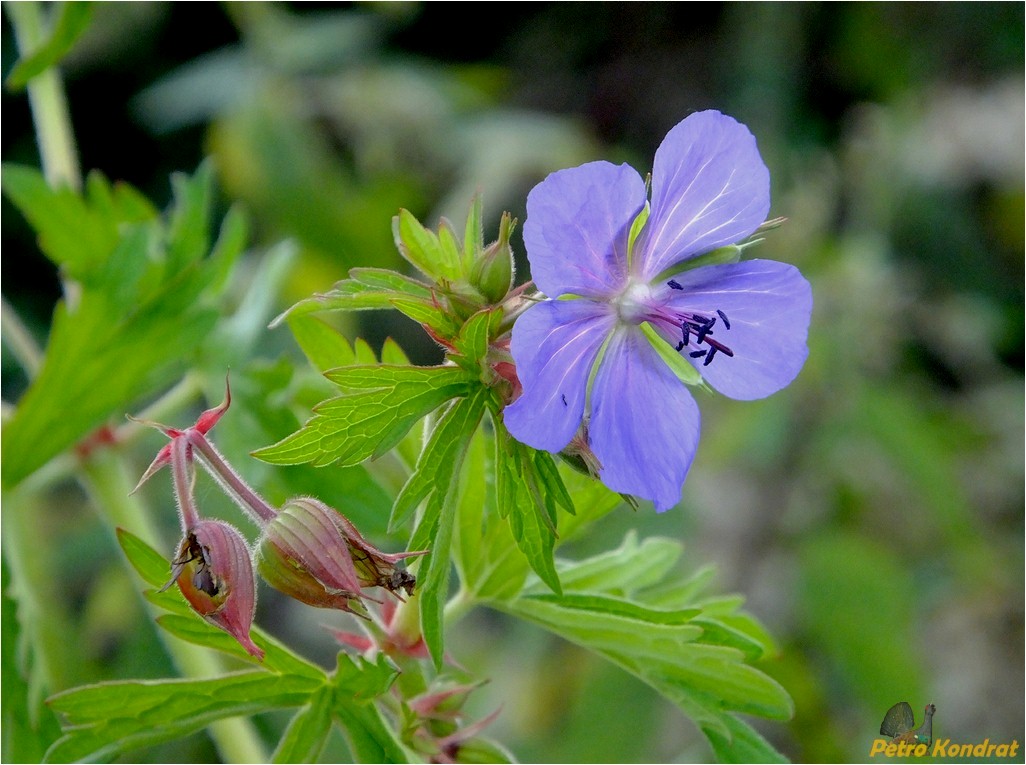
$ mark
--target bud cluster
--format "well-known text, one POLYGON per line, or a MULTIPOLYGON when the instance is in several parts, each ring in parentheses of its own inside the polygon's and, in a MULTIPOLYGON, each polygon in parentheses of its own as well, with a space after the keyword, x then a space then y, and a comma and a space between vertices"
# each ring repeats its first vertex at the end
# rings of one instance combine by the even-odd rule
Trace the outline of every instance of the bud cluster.
POLYGON ((291 597, 316 607, 337 609, 366 617, 365 601, 382 602, 364 593, 366 588, 381 587, 399 599, 414 592, 415 578, 400 565, 405 558, 427 554, 423 551, 387 554, 372 546, 346 517, 318 499, 306 497, 291 499, 278 510, 251 489, 205 436, 230 406, 231 396, 227 383, 224 403, 203 413, 192 427, 180 430, 148 422, 170 438, 139 481, 136 490, 165 465, 170 465, 183 536, 171 565, 171 577, 164 589, 176 584, 195 612, 234 637, 250 655, 262 660, 264 653, 250 638, 250 631, 257 603, 253 560, 266 583, 291 597), (194 498, 195 466, 198 461, 230 498, 262 527, 260 537, 252 551, 239 531, 221 520, 201 518, 194 498))

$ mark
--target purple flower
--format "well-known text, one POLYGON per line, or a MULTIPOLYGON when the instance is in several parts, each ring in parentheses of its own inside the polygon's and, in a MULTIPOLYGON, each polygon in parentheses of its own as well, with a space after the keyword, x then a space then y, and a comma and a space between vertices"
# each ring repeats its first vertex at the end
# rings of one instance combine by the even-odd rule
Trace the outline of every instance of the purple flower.
POLYGON ((668 133, 655 155, 650 211, 646 221, 646 183, 632 167, 600 161, 553 173, 529 193, 524 234, 534 282, 550 299, 528 309, 516 322, 510 346, 524 394, 505 410, 505 426, 519 440, 535 448, 558 453, 582 430, 600 466, 599 477, 612 490, 653 500, 659 512, 675 505, 696 450, 701 420, 697 406, 682 379, 694 385, 699 375, 721 394, 749 401, 774 393, 794 380, 807 357, 806 339, 812 304, 810 285, 793 266, 767 260, 704 264, 695 257, 745 240, 763 224, 770 206, 769 175, 748 128, 714 110, 691 114, 668 133))

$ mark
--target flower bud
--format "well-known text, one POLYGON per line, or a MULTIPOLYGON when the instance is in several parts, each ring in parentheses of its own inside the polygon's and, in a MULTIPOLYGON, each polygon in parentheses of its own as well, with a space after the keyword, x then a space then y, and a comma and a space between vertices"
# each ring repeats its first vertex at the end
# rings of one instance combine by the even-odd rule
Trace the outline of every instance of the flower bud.
POLYGON ((165 587, 176 581, 180 590, 193 609, 208 621, 232 635, 249 653, 259 659, 263 658, 264 652, 254 644, 249 635, 255 611, 255 581, 248 546, 239 532, 231 526, 221 521, 203 520, 190 529, 180 544, 177 555, 172 564, 172 578, 165 587))
POLYGON ((398 596, 399 591, 413 594, 416 578, 397 565, 402 559, 427 552, 383 553, 368 543, 350 521, 334 509, 317 499, 301 497, 289 501, 265 527, 257 550, 258 570, 270 585, 290 596, 315 607, 340 609, 362 615, 363 588, 381 586, 398 596))
POLYGON ((361 587, 349 549, 333 517, 339 514, 323 503, 312 499, 299 499, 288 502, 275 517, 266 524, 257 548, 257 566, 262 577, 272 586, 289 596, 316 607, 337 609, 362 614, 361 587), (354 602, 361 610, 356 612, 351 606, 354 602))
POLYGON ((499 239, 479 254, 471 269, 471 282, 491 304, 501 303, 512 287, 514 278, 514 262, 509 240, 515 222, 508 213, 504 213, 501 219, 499 231, 499 239))

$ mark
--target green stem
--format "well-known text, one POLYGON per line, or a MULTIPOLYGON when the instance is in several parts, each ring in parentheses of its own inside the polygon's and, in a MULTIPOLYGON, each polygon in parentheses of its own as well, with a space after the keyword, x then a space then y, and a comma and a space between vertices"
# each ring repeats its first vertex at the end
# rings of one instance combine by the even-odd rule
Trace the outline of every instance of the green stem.
POLYGON ((450 627, 461 619, 478 604, 472 592, 462 587, 451 600, 446 603, 444 610, 444 622, 448 628, 450 627))
MULTIPOLYGON (((68 186, 77 191, 82 185, 80 169, 67 102, 60 73, 56 68, 51 67, 30 80, 27 88, 44 174, 51 187, 68 186)), ((5 5, 13 26, 19 50, 23 56, 31 53, 45 41, 47 33, 40 2, 16 2, 5 5)))
POLYGON ((16 312, 6 299, 0 299, 0 328, 3 338, 30 380, 35 377, 42 364, 43 355, 35 340, 16 312))
MULTIPOLYGON (((160 549, 167 548, 160 540, 158 530, 137 497, 128 495, 133 485, 123 461, 114 450, 99 450, 83 463, 81 480, 95 507, 99 508, 112 528, 125 527, 148 543, 160 549)), ((267 762, 268 755, 252 722, 245 718, 234 718, 214 722, 209 725, 209 732, 225 762, 267 762)), ((225 671, 218 656, 205 649, 174 639, 164 642, 169 654, 183 677, 202 678, 216 677, 225 671)), ((156 608, 147 602, 146 607, 151 617, 158 615, 156 608)))

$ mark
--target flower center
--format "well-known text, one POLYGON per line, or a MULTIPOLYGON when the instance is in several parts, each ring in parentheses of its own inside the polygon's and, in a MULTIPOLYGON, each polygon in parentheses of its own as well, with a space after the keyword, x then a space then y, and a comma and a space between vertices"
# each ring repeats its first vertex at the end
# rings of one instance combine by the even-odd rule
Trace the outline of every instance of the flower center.
POLYGON ((648 284, 631 282, 612 302, 616 308, 618 319, 625 324, 636 325, 649 319, 652 313, 652 291, 648 284))
MULTIPOLYGON (((733 351, 713 335, 719 319, 724 332, 731 329, 730 321, 723 311, 715 309, 715 316, 699 312, 675 313, 674 317, 681 331, 681 339, 675 348, 678 352, 694 344, 695 350, 689 350, 689 356, 694 359, 703 358, 703 366, 708 366, 719 352, 733 358, 733 351)), ((667 283, 672 290, 683 290, 682 286, 673 279, 667 283)))

